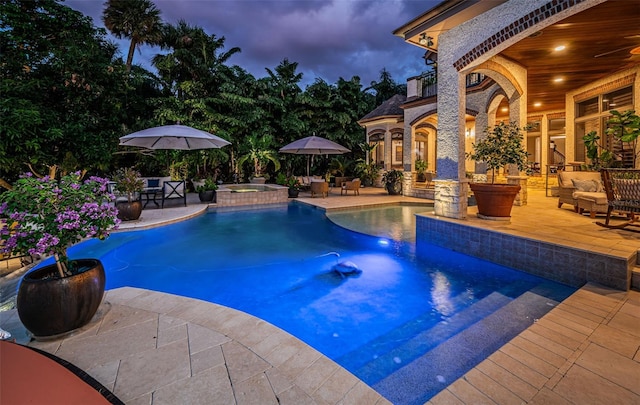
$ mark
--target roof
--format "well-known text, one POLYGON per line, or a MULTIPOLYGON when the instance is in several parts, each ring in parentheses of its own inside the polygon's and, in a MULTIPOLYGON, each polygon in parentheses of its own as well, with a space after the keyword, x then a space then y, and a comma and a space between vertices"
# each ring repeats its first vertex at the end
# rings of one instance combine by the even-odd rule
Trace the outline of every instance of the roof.
POLYGON ((385 117, 390 117, 396 116, 402 118, 404 115, 404 110, 400 107, 407 99, 406 95, 396 94, 384 102, 379 106, 358 121, 368 121, 376 118, 385 117))

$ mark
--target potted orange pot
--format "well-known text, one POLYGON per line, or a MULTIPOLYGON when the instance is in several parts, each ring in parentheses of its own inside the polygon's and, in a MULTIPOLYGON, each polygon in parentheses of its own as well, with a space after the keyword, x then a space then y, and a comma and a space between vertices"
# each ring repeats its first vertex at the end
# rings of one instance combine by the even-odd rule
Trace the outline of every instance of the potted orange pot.
POLYGON ((523 146, 524 136, 517 124, 513 122, 508 124, 501 123, 492 128, 485 131, 486 136, 473 144, 474 152, 467 154, 467 158, 486 163, 488 169, 492 169, 492 183, 470 183, 470 187, 474 194, 478 208, 478 216, 485 219, 500 218, 509 218, 514 200, 521 188, 519 185, 501 184, 495 184, 495 171, 510 164, 516 165, 520 171, 524 171, 528 159, 528 155, 523 146))

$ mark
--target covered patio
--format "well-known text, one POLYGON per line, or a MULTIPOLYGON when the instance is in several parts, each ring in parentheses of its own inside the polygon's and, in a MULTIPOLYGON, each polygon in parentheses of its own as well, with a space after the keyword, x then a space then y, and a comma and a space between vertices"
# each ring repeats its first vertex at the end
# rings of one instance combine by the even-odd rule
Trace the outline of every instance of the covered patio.
MULTIPOLYGON (((526 135, 527 151, 531 158, 530 166, 540 177, 550 173, 548 180, 553 186, 557 169, 589 165, 582 136, 594 129, 604 140, 606 123, 612 109, 623 111, 637 108, 640 103, 638 73, 640 69, 640 39, 635 22, 640 16, 636 2, 591 0, 578 1, 560 0, 551 2, 544 0, 527 1, 509 0, 486 2, 451 0, 444 1, 398 28, 394 33, 409 44, 425 49, 425 62, 438 68, 422 75, 408 79, 406 101, 401 105, 400 113, 370 117, 361 122, 366 128, 369 142, 383 137, 386 156, 390 156, 393 135, 401 134, 402 147, 395 146, 394 152, 402 155, 406 189, 414 188, 415 162, 418 158, 428 160, 428 169, 437 172, 435 183, 435 210, 440 217, 463 219, 476 215, 472 207, 467 207, 469 177, 479 182, 486 171, 482 163, 465 160, 465 153, 471 151, 471 144, 482 137, 485 129, 501 121, 515 122, 521 127, 531 126, 526 135)), ((510 172, 514 181, 526 187, 526 180, 537 179, 521 173, 510 172)), ((526 203, 526 194, 519 199, 526 203)))

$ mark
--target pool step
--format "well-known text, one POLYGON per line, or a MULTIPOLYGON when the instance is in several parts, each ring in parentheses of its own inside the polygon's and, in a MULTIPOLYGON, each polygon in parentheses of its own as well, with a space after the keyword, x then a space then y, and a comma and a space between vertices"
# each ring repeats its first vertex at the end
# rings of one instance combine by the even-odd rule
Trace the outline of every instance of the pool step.
POLYGON ((558 303, 546 297, 528 291, 511 302, 438 345, 418 358, 373 385, 375 389, 393 403, 402 404, 422 404, 498 349, 558 303))
MULTIPOLYGON (((385 376, 426 352, 438 344, 507 304, 515 297, 532 288, 531 281, 524 279, 510 282, 497 291, 485 296, 488 292, 476 288, 473 292, 474 296, 485 297, 470 305, 470 298, 466 292, 446 300, 446 304, 453 308, 459 308, 457 313, 447 318, 442 322, 433 318, 442 316, 438 312, 433 310, 416 317, 356 349, 340 357, 335 360, 369 384, 375 383, 385 376), (385 367, 377 368, 376 364, 385 364, 385 367)), ((541 295, 550 296, 554 294, 542 286, 547 283, 541 283, 534 287, 541 295)))
MULTIPOLYGON (((386 376, 400 369, 436 347, 443 342, 468 328, 470 324, 474 324, 508 304, 513 299, 497 292, 494 292, 442 322, 437 323, 432 327, 425 330, 424 316, 417 318, 377 340, 386 342, 385 346, 377 342, 373 342, 359 349, 360 353, 350 355, 353 360, 358 360, 358 364, 350 363, 347 368, 354 371, 357 376, 370 385, 377 383, 386 376), (371 357, 375 352, 376 358, 371 357)), ((344 365, 344 361, 337 361, 344 365)))

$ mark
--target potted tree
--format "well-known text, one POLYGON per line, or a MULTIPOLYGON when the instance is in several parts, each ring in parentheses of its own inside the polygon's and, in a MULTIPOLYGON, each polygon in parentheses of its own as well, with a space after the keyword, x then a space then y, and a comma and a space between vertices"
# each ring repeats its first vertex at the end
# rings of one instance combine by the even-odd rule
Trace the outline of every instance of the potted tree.
POLYGON ((203 184, 197 186, 195 191, 199 193, 198 194, 200 202, 216 202, 216 191, 218 188, 218 186, 214 180, 210 178, 205 178, 203 184))
POLYGON ((428 164, 426 160, 420 159, 416 159, 415 164, 415 168, 417 172, 417 176, 416 181, 419 182, 425 182, 426 180, 426 171, 428 164))
POLYGON ((402 182, 404 178, 404 173, 399 170, 391 169, 383 174, 382 181, 389 195, 399 195, 402 190, 402 182))
POLYGON ((54 336, 68 332, 86 325, 93 317, 102 301, 105 285, 105 274, 101 262, 96 259, 70 259, 66 248, 86 238, 104 239, 118 226, 117 211, 113 204, 113 195, 108 192, 108 179, 93 177, 83 181, 81 172, 64 175, 59 181, 49 176, 37 178, 30 173, 25 174, 7 191, 0 195, 0 217, 5 219, 6 225, 0 229, 1 252, 42 257, 49 255, 53 257, 54 263, 37 268, 26 274, 19 285, 17 297, 17 309, 19 317, 26 328, 36 337, 54 336))
POLYGON ((363 159, 359 159, 355 166, 355 171, 356 177, 360 178, 363 186, 372 186, 380 171, 379 167, 374 163, 368 163, 363 159))
POLYGON ((528 155, 523 146, 523 134, 515 122, 507 124, 503 122, 487 130, 485 137, 473 144, 474 153, 467 153, 467 158, 486 163, 488 169, 492 169, 492 183, 469 183, 476 199, 478 208, 478 216, 482 218, 509 218, 513 202, 521 187, 519 185, 501 184, 495 183, 496 170, 505 167, 510 164, 516 165, 519 171, 523 171, 526 167, 528 155))
POLYGON ((119 168, 116 172, 113 177, 116 184, 114 189, 126 196, 127 200, 125 201, 117 201, 116 206, 118 210, 118 218, 123 221, 136 220, 140 217, 142 210, 142 203, 140 200, 140 194, 144 187, 144 183, 139 172, 132 168, 119 168))

